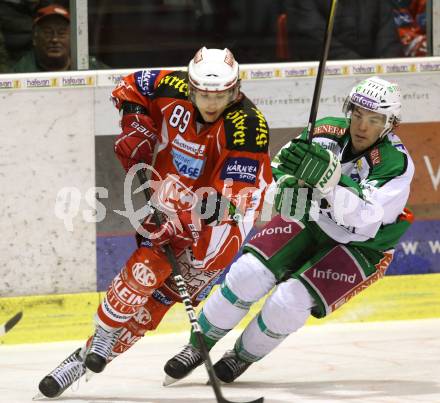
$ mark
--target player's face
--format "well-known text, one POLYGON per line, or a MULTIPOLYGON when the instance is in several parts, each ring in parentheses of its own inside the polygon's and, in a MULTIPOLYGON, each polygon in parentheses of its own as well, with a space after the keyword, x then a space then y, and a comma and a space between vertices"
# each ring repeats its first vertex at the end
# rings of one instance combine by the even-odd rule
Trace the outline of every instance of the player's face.
POLYGON ((194 102, 200 113, 205 122, 212 123, 216 121, 221 115, 225 109, 232 101, 232 90, 225 91, 221 92, 210 92, 193 89, 193 98, 194 102))
POLYGON ((384 128, 386 120, 385 115, 355 106, 351 116, 350 130, 352 145, 352 150, 356 153, 363 152, 376 142, 384 128))

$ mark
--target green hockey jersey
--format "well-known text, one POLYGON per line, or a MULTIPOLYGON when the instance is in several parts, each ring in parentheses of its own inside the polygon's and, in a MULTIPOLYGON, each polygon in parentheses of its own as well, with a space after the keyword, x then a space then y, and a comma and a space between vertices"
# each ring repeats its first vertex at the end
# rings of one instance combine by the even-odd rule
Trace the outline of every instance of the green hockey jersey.
MULTIPOLYGON (((414 174, 414 164, 408 152, 397 135, 392 132, 387 135, 361 154, 355 155, 351 152, 350 142, 349 123, 345 118, 327 117, 316 122, 313 141, 337 155, 341 163, 342 175, 338 185, 327 194, 319 196, 319 201, 315 201, 315 214, 311 215, 318 225, 328 236, 341 243, 362 243, 363 246, 378 250, 392 249, 409 224, 399 222, 398 216, 402 213, 409 196, 410 184, 414 174)), ((279 168, 278 153, 273 160, 272 166, 275 179, 285 174, 279 168)), ((300 135, 300 139, 307 140, 306 128, 300 135)), ((289 147, 290 142, 283 147, 289 147)))

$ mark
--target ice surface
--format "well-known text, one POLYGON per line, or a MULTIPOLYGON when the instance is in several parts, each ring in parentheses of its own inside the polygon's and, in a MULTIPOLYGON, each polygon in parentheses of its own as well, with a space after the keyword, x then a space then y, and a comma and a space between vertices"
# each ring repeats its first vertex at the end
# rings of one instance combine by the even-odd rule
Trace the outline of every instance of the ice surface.
MULTIPOLYGON (((249 401, 264 395, 266 403, 327 402, 369 402, 373 403, 440 402, 440 319, 425 320, 309 326, 292 335, 276 350, 259 362, 254 364, 233 385, 222 385, 222 392, 227 399, 237 402, 249 401)), ((109 365, 103 373, 96 375, 86 384, 84 377, 75 388, 66 390, 58 400, 71 403, 81 402, 100 403, 112 402, 125 403, 216 403, 212 389, 206 385, 207 377, 204 367, 198 368, 187 378, 167 388, 162 386, 164 363, 187 343, 188 333, 169 335, 147 336, 129 351, 109 365)), ((75 342, 52 343, 6 346, 0 346, 0 402, 29 402, 37 392, 38 382, 81 343, 75 342)), ((213 350, 211 355, 214 362, 221 357, 224 351, 232 346, 238 334, 234 332, 223 339, 213 350)))

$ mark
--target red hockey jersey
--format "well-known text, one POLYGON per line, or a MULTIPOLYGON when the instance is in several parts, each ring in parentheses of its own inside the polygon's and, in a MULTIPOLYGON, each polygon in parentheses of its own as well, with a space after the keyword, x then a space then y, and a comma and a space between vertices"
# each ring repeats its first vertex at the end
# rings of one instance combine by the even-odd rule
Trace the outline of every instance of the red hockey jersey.
POLYGON ((193 245, 191 263, 194 268, 209 271, 222 270, 230 264, 255 222, 262 207, 265 193, 272 180, 269 151, 269 129, 265 118, 252 102, 242 94, 237 102, 227 108, 220 119, 210 125, 201 122, 197 110, 188 98, 188 88, 187 73, 183 71, 157 70, 141 70, 125 77, 112 94, 116 107, 120 109, 124 101, 135 103, 143 106, 156 125, 158 138, 156 144, 153 166, 155 171, 154 179, 162 183, 155 193, 160 200, 177 204, 183 209, 186 203, 193 203, 193 195, 203 195, 203 190, 225 196, 231 203, 229 211, 242 212, 242 219, 234 220, 226 213, 227 217, 219 215, 213 222, 204 228, 197 243, 193 245))

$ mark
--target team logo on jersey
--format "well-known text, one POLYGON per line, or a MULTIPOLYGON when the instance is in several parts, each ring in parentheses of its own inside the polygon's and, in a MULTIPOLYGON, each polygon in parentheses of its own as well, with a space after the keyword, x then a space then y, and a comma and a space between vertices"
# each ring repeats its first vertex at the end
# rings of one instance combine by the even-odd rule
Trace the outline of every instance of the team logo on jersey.
POLYGON ((364 171, 363 170, 363 161, 364 160, 360 159, 356 161, 354 168, 350 174, 350 178, 354 180, 355 182, 359 183, 361 180, 360 172, 364 171))
POLYGON ((267 123, 265 118, 263 114, 256 108, 252 108, 254 111, 258 120, 258 125, 256 129, 257 134, 256 139, 256 145, 261 148, 265 147, 268 143, 268 137, 269 131, 267 123))
POLYGON ((156 300, 164 305, 166 305, 168 306, 173 304, 173 301, 160 291, 157 289, 152 293, 152 297, 156 300))
POLYGON ((151 322, 152 319, 151 314, 145 307, 141 307, 141 308, 133 317, 137 323, 138 323, 144 326, 151 322))
POLYGON ((179 173, 184 176, 193 179, 197 179, 201 174, 204 163, 204 159, 199 159, 191 157, 173 148, 172 151, 173 163, 179 173))
POLYGON ((188 141, 178 134, 175 138, 172 143, 173 146, 178 148, 181 150, 185 151, 190 154, 197 156, 203 156, 206 146, 191 142, 188 141))
POLYGON ((134 75, 138 90, 140 91, 142 95, 147 96, 152 96, 154 92, 154 85, 156 78, 159 74, 161 70, 143 70, 135 73, 134 75))
POLYGON ((152 270, 147 266, 143 263, 138 262, 133 265, 131 270, 136 281, 144 286, 151 287, 155 285, 157 281, 156 277, 152 270))
POLYGON ((256 182, 257 174, 259 167, 259 161, 254 159, 246 158, 228 158, 225 163, 222 169, 221 174, 221 179, 232 179, 235 181, 250 183, 254 184, 256 182))
POLYGON ((369 154, 370 156, 371 161, 373 165, 374 166, 375 166, 381 163, 381 156, 378 148, 376 146, 375 148, 371 150, 369 154))
POLYGON ((312 275, 313 278, 320 279, 332 280, 334 281, 347 282, 353 284, 356 280, 356 273, 349 274, 345 273, 340 273, 331 269, 313 268, 312 275))
POLYGON ((177 73, 175 74, 169 74, 162 78, 159 83, 158 87, 165 85, 169 87, 173 88, 186 97, 188 96, 188 85, 185 79, 184 78, 180 78, 178 74, 177 73))
MULTIPOLYGON (((366 157, 362 157, 355 162, 353 167, 350 172, 346 173, 356 182, 359 183, 363 180, 368 177, 370 171, 370 167, 365 158, 366 157)), ((352 163, 347 163, 348 166, 352 163)), ((344 168, 345 164, 343 164, 344 168)))
POLYGON ((238 110, 226 113, 226 120, 231 122, 234 129, 232 134, 234 138, 233 144, 241 146, 245 144, 245 140, 247 127, 245 124, 246 118, 248 115, 242 110, 238 110))
POLYGON ((315 128, 314 131, 314 136, 321 134, 332 134, 338 137, 340 137, 344 135, 346 131, 346 129, 341 127, 328 124, 324 125, 321 125, 315 128))
POLYGON ((163 179, 159 188, 152 196, 152 201, 156 200, 164 209, 172 212, 180 210, 187 211, 192 209, 197 203, 198 197, 191 189, 191 188, 180 182, 180 176, 173 174, 167 174, 166 178, 163 179))
POLYGON ((406 149, 405 147, 399 138, 393 134, 391 134, 391 142, 394 148, 398 149, 402 151, 405 151, 406 149))

